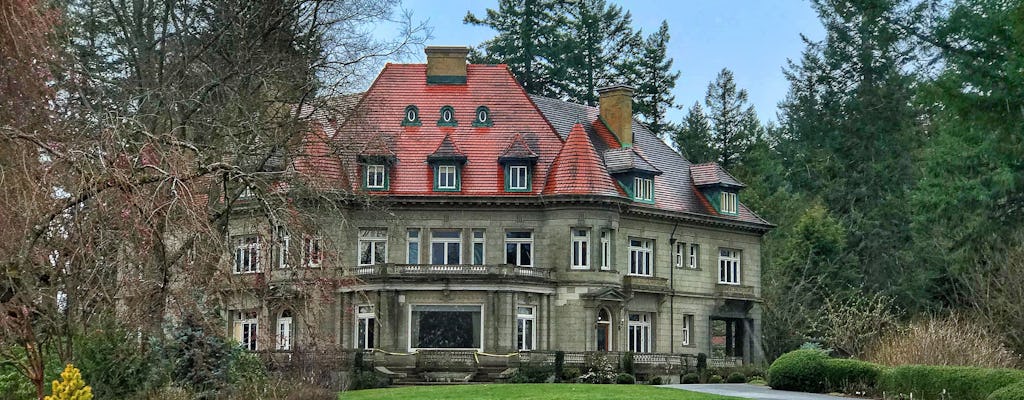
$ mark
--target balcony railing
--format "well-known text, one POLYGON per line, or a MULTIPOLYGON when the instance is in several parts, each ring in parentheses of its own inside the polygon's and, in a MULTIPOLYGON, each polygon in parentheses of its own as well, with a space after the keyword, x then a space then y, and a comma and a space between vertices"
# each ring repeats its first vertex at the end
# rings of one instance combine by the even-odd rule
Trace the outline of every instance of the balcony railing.
POLYGON ((666 278, 630 275, 626 275, 624 279, 623 283, 626 290, 647 292, 656 292, 663 293, 669 291, 668 281, 666 278))
POLYGON ((718 297, 729 299, 750 300, 755 300, 754 287, 752 286, 746 286, 722 284, 717 284, 715 290, 718 297))
POLYGON ((516 278, 543 280, 550 280, 550 269, 518 266, 506 264, 470 265, 463 264, 451 265, 419 264, 378 264, 370 266, 360 266, 353 269, 353 275, 362 278, 380 278, 393 277, 398 278, 421 277, 444 277, 467 278, 475 277, 516 278))

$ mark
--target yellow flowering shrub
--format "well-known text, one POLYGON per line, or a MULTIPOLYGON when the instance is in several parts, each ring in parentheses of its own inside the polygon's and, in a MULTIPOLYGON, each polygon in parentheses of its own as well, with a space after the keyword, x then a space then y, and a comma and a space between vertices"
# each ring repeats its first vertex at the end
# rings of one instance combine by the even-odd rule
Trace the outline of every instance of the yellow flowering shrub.
POLYGON ((91 387, 86 385, 79 370, 69 363, 60 375, 61 379, 52 381, 52 395, 45 397, 45 400, 91 400, 93 396, 91 387))

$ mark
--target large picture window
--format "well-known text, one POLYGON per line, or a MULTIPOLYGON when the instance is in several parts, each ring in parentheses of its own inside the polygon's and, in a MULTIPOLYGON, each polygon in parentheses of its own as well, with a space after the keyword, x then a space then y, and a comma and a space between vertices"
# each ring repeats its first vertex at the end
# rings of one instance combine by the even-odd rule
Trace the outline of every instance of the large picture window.
POLYGON ((573 228, 571 232, 572 247, 571 264, 571 269, 589 269, 590 265, 590 233, 589 229, 585 229, 573 228))
POLYGON ((386 229, 360 229, 358 242, 359 256, 359 266, 372 265, 386 263, 387 241, 387 233, 386 229))
POLYGON ((506 263, 521 266, 532 266, 532 251, 533 237, 531 231, 508 231, 506 234, 505 245, 506 243, 506 263))
POLYGON ((431 232, 431 263, 439 265, 456 265, 462 263, 461 256, 461 246, 462 242, 460 230, 435 230, 431 232))
POLYGON ((410 315, 410 351, 417 349, 471 349, 482 350, 482 306, 478 305, 412 305, 410 315))
POLYGON ((536 350, 536 316, 534 307, 520 306, 517 309, 517 349, 523 351, 536 350))
POLYGON ((652 276, 653 252, 653 240, 647 239, 632 238, 629 240, 630 262, 630 268, 629 275, 652 276))
POLYGON ((633 352, 640 353, 651 352, 651 322, 652 318, 650 313, 630 313, 628 320, 628 349, 633 352))
POLYGON ((720 249, 719 264, 719 283, 724 284, 730 284, 739 285, 741 269, 740 264, 740 251, 731 249, 720 249))

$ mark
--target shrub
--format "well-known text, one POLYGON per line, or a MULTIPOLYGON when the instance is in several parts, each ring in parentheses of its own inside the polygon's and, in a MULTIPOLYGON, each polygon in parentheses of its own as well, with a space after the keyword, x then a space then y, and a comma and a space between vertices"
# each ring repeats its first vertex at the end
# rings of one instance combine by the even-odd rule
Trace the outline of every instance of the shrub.
POLYGON ((173 382, 193 390, 196 398, 214 398, 223 387, 227 385, 232 361, 232 354, 236 346, 223 340, 220 336, 206 333, 203 327, 194 319, 190 317, 186 317, 179 326, 173 327, 169 344, 162 349, 169 366, 170 378, 173 382))
POLYGON ((663 380, 661 376, 657 376, 650 380, 649 384, 652 385, 661 385, 663 384, 663 380))
POLYGON ((563 368, 562 376, 562 380, 568 382, 575 382, 579 378, 581 374, 581 369, 574 367, 563 368))
POLYGON ((588 372, 579 377, 578 382, 585 383, 604 384, 611 383, 616 379, 617 375, 614 363, 605 356, 601 354, 596 354, 592 356, 588 372))
POLYGON ((825 372, 826 386, 825 390, 831 392, 840 392, 849 394, 862 393, 875 393, 877 386, 877 382, 883 368, 878 365, 863 361, 851 359, 829 359, 825 361, 825 372))
POLYGON ((681 383, 684 384, 695 384, 699 383, 700 379, 700 376, 696 373, 686 373, 688 374, 684 374, 681 378, 681 383))
POLYGON ((697 358, 696 369, 697 367, 698 371, 702 371, 706 369, 707 367, 707 354, 700 352, 702 353, 698 353, 697 358))
POLYGON ((807 350, 798 350, 782 355, 772 363, 768 370, 768 385, 774 389, 817 393, 824 392, 826 388, 825 363, 828 357, 823 351, 806 349, 807 350))
POLYGON ((636 380, 634 376, 630 374, 626 373, 621 373, 617 375, 616 379, 616 383, 619 384, 634 384, 636 380))
POLYGON ((552 379, 553 375, 553 368, 539 365, 521 365, 509 380, 510 383, 545 383, 552 379))
POLYGON ((93 396, 91 387, 86 385, 79 370, 71 364, 67 364, 64 370, 60 375, 60 380, 54 380, 52 383, 52 396, 45 396, 45 400, 91 400, 93 396))
POLYGON ((746 383, 747 378, 746 377, 743 373, 739 372, 733 372, 727 376, 726 381, 728 383, 746 383))
POLYGON ((719 375, 715 374, 717 375, 711 375, 708 380, 708 383, 714 384, 718 384, 723 382, 723 378, 719 375))
POLYGON ((154 365, 158 362, 153 358, 156 351, 140 341, 138 337, 122 329, 111 327, 103 329, 97 329, 75 338, 75 362, 82 370, 83 378, 89 382, 95 396, 102 399, 113 398, 126 398, 145 389, 154 365))
POLYGON ((564 351, 555 351, 554 368, 554 372, 555 380, 558 381, 562 380, 564 365, 564 361, 565 355, 564 351))
POLYGON ((882 336, 869 347, 866 353, 866 359, 879 364, 891 366, 908 365, 942 365, 999 368, 1008 368, 1017 366, 1021 360, 1003 345, 998 337, 985 325, 956 314, 942 319, 933 318, 913 323, 904 329, 882 336))
POLYGON ((763 386, 767 385, 767 381, 760 377, 756 377, 746 382, 749 384, 754 385, 758 385, 763 386))
POLYGON ((635 373, 634 368, 634 354, 631 352, 627 352, 623 355, 621 363, 622 367, 622 371, 627 374, 633 375, 635 373))
POLYGON ((1022 381, 1017 383, 1005 386, 1002 388, 997 390, 988 396, 986 400, 1024 400, 1024 381, 1022 381))
POLYGON ((389 384, 389 378, 385 375, 374 372, 374 371, 363 370, 361 371, 353 371, 350 375, 350 381, 348 386, 348 390, 357 390, 379 388, 387 387, 389 384))
POLYGON ((961 400, 986 400, 988 396, 1007 385, 1024 381, 1024 371, 1008 369, 990 369, 971 367, 926 366, 915 365, 888 368, 880 374, 877 389, 893 394, 905 394, 914 393, 915 398, 926 399, 934 399, 947 398, 961 400))

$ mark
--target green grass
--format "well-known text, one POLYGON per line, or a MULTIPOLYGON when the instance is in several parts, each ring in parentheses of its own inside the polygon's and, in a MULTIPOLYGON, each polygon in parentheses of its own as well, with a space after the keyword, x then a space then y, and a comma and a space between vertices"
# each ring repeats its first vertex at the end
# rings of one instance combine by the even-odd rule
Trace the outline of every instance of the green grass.
POLYGON ((476 385, 446 386, 424 386, 378 389, 343 392, 338 396, 340 400, 410 399, 433 399, 544 400, 548 399, 569 400, 615 399, 672 400, 735 400, 740 398, 690 392, 682 390, 641 385, 551 384, 480 384, 476 385))

